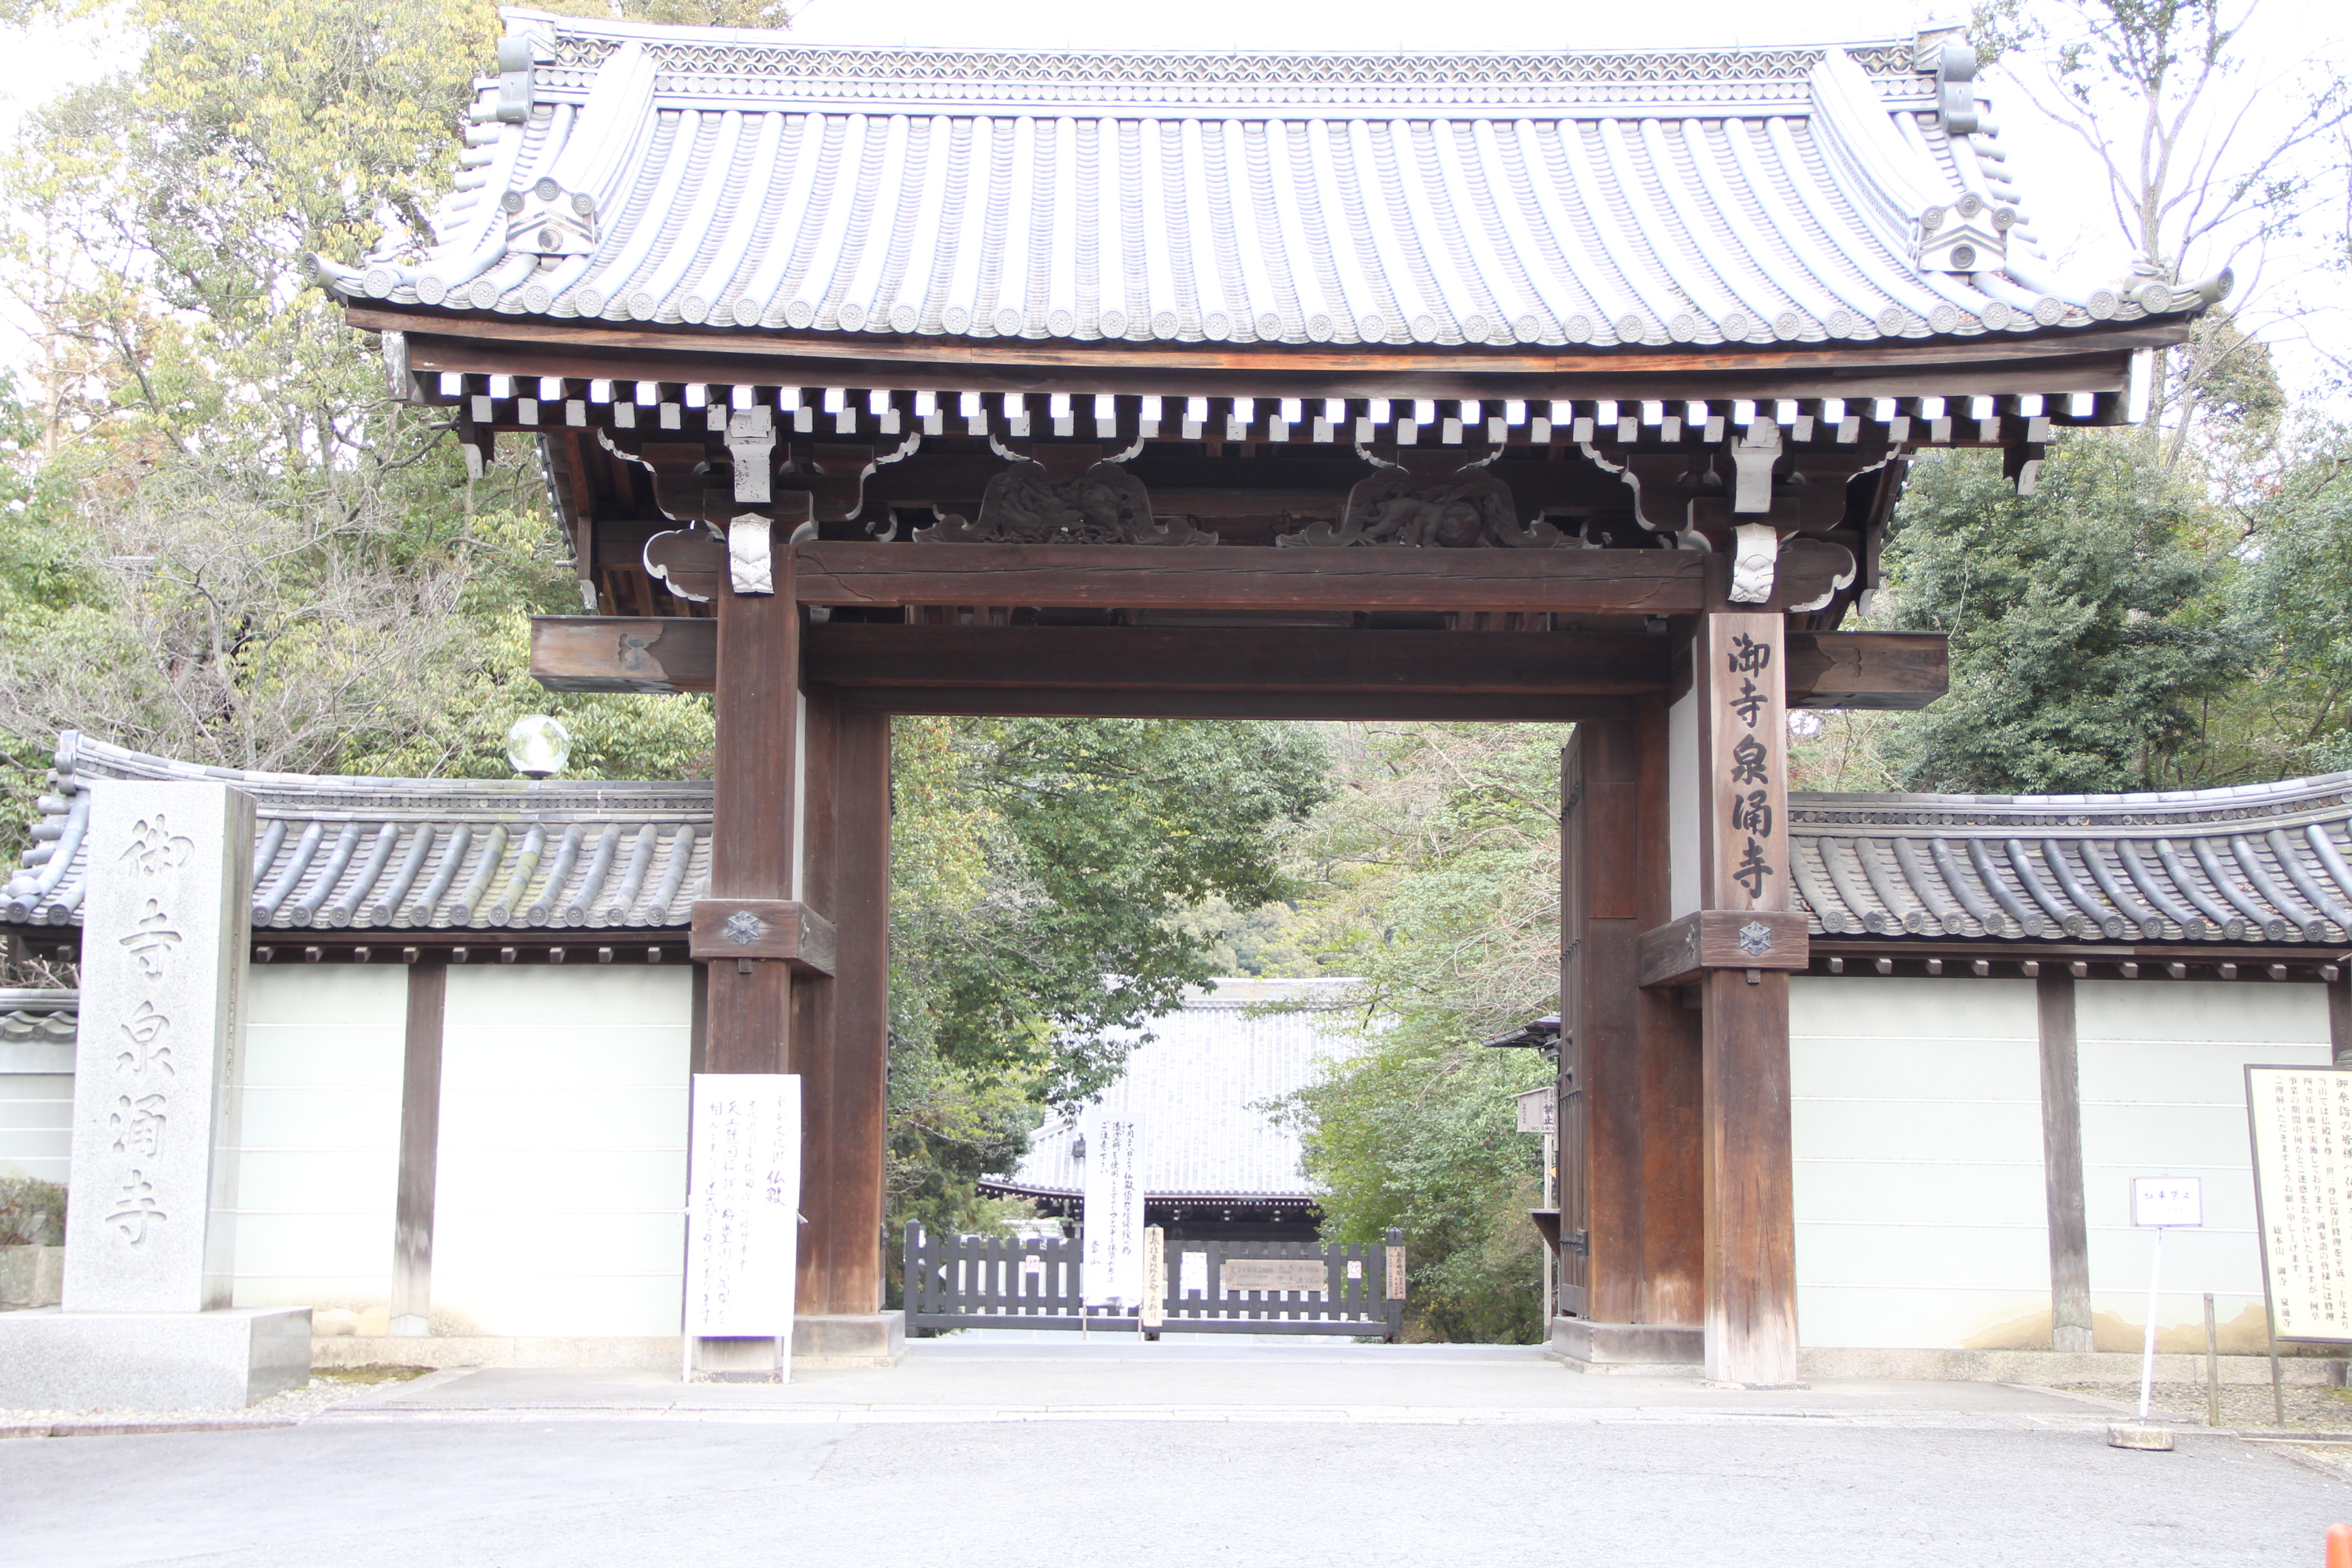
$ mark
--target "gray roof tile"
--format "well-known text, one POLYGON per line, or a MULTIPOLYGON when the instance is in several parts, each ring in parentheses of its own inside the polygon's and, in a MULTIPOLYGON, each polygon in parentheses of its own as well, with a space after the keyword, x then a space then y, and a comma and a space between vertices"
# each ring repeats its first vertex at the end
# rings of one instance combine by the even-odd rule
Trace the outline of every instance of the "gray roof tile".
POLYGON ((1947 131, 1937 74, 1916 70, 1912 40, 1822 47, 1473 54, 1123 54, 806 47, 789 36, 509 12, 508 50, 534 63, 483 80, 467 163, 425 245, 347 267, 320 258, 320 275, 344 297, 552 319, 980 339, 1480 345, 1710 345, 2041 331, 2198 309, 2213 289, 2119 289, 2063 283, 2036 245, 1991 129, 1947 131), (1958 210, 2006 226, 2000 266, 1968 273, 1923 267, 1925 237, 1958 210))

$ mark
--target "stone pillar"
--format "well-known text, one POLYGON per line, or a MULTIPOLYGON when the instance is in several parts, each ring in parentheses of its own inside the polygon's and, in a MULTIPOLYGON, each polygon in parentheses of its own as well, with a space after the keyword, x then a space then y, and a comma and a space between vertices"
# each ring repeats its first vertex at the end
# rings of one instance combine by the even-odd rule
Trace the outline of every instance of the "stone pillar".
POLYGON ((0 1330, 0 1405, 239 1405, 308 1380, 309 1310, 231 1310, 243 988, 248 955, 253 816, 251 799, 222 784, 194 782, 94 781, 92 789, 62 1309, 58 1314, 12 1314, 0 1330))

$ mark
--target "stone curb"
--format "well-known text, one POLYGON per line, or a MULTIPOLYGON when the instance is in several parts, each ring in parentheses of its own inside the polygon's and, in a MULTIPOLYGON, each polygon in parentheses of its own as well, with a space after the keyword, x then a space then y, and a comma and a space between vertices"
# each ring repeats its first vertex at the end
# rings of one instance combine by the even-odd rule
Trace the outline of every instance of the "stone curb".
POLYGON ((231 1419, 178 1421, 100 1422, 69 1422, 0 1425, 0 1439, 82 1436, 111 1436, 184 1432, 212 1432, 288 1428, 301 1424, 293 1419, 237 1420, 231 1419))

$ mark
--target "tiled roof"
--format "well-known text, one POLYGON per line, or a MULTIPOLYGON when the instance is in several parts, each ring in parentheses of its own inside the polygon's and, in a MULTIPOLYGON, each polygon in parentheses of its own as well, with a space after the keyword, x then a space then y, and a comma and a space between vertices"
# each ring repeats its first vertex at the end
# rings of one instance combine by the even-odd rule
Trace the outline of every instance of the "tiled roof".
MULTIPOLYGON (((1793 794, 1790 799, 1796 900, 1815 935, 2011 940, 2345 943, 2352 941, 2352 773, 2283 783, 2168 794, 2043 796, 1793 794)), ((220 779, 255 795, 258 816, 253 907, 256 929, 682 929, 709 883, 709 784, 318 777, 201 767, 145 755, 67 732, 24 866, 0 889, 0 922, 62 927, 80 921, 89 779, 220 779)), ((1225 991, 1162 1026, 1202 1030, 1213 1054, 1230 1036, 1272 1051, 1308 1051, 1319 1035, 1307 1015, 1244 1019, 1225 991)), ((1163 1059, 1165 1041, 1139 1052, 1129 1081, 1163 1059)), ((1303 1054, 1284 1073, 1307 1071, 1303 1054)))
POLYGON ((2352 928, 2352 773, 2282 783, 2190 792, 2090 795, 1793 795, 1789 798, 1796 889, 1814 935, 1903 935, 2060 941, 2347 942, 2352 928))
POLYGON ((1759 344, 2038 331, 2195 310, 2224 289, 2065 282, 2039 249, 1990 121, 1979 111, 1971 54, 1895 40, 1838 47, 1436 55, 1111 54, 808 47, 780 33, 672 27, 511 11, 498 77, 484 79, 464 168, 424 247, 318 270, 344 297, 562 321, 705 325, 792 333, 1113 342, 1549 345, 1759 344))
MULTIPOLYGON (((1334 1000, 1360 983, 1352 980, 1258 981, 1228 979, 1186 997, 1180 1011, 1152 1022, 1153 1039, 1132 1051, 1120 1079, 1097 1102, 1108 1113, 1136 1116, 1143 1123, 1140 1171, 1150 1199, 1311 1198, 1318 1193, 1301 1169, 1301 1146, 1297 1131, 1268 1116, 1265 1105, 1312 1082, 1318 1060, 1345 1054, 1351 1042, 1317 1011, 1250 1015, 1253 1005, 1303 998, 1334 1000)), ((1076 1121, 1064 1121, 1039 1132, 1013 1173, 983 1184, 1026 1194, 1076 1194, 1083 1185, 1083 1164, 1075 1157, 1076 1121)))
POLYGON ((79 992, 71 989, 0 989, 0 1047, 71 1047, 78 1037, 79 992))
POLYGON ((690 904, 708 886, 711 788, 708 784, 587 783, 509 780, 415 780, 281 774, 197 766, 132 752, 70 731, 62 736, 26 864, 0 890, 0 921, 39 925, 79 924, 87 857, 88 782, 94 779, 180 779, 225 781, 256 797, 257 835, 252 897, 255 929, 685 928, 690 904))

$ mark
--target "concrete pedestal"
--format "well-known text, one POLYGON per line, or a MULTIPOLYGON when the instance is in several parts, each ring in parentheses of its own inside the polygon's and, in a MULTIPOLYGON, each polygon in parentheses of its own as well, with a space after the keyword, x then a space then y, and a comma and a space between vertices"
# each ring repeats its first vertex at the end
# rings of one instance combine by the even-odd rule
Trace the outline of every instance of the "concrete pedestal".
POLYGON ((795 1318, 793 1356, 794 1366, 819 1369, 895 1367, 905 1354, 904 1312, 896 1310, 867 1314, 842 1315, 802 1315, 795 1318))
POLYGON ((1701 1327, 1597 1322, 1580 1318, 1555 1317, 1546 1355, 1576 1372, 1691 1377, 1704 1374, 1704 1332, 1701 1327))
POLYGON ((0 1407, 43 1409, 129 1408, 155 1410, 244 1408, 278 1392, 305 1386, 310 1375, 310 1309, 279 1308, 183 1312, 26 1311, 0 1315, 0 1407))

